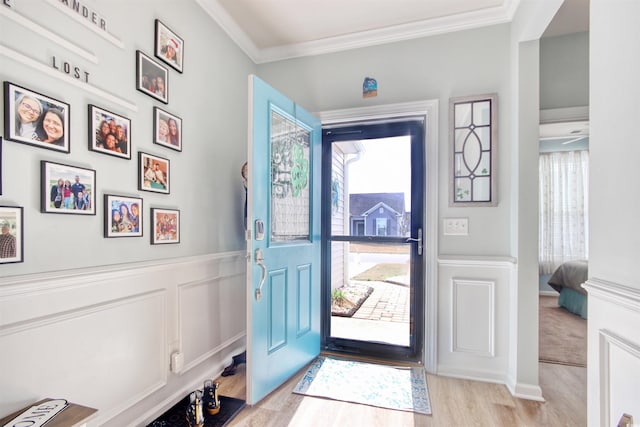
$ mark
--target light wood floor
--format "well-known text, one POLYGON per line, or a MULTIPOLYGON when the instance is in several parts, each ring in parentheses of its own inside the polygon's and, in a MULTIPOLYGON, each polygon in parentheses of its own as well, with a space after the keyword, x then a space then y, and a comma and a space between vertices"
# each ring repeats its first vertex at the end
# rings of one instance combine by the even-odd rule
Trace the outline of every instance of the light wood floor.
MULTIPOLYGON (((229 425, 234 426, 260 426, 279 427, 284 426, 319 427, 342 426, 350 427, 455 426, 565 426, 579 427, 587 425, 586 406, 586 368, 540 363, 540 383, 546 402, 538 402, 514 398, 504 385, 426 375, 433 415, 416 414, 293 394, 292 390, 306 370, 301 371, 255 406, 245 408, 229 425)), ((234 376, 220 377, 220 394, 245 399, 245 365, 241 364, 234 376)))

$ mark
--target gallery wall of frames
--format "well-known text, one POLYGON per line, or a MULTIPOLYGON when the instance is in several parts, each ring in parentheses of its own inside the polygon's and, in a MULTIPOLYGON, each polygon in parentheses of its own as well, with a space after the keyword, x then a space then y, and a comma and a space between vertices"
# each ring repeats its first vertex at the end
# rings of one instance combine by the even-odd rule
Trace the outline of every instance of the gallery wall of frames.
MULTIPOLYGON (((228 137, 218 145, 233 162, 224 162, 222 155, 208 162, 203 160, 215 145, 216 130, 209 127, 215 121, 233 113, 233 101, 227 111, 215 106, 216 84, 203 79, 214 76, 211 65, 215 58, 197 53, 205 41, 197 38, 191 46, 183 32, 191 33, 195 28, 185 28, 185 17, 174 11, 161 18, 162 11, 134 17, 123 13, 125 7, 102 10, 91 2, 39 0, 41 10, 25 0, 11 0, 0 4, 1 19, 10 37, 0 48, 4 64, 0 76, 3 83, 3 134, 0 140, 0 224, 0 265, 28 262, 34 254, 29 232, 34 227, 50 230, 54 240, 59 227, 68 228, 85 242, 96 238, 126 240, 142 238, 148 246, 184 244, 181 218, 200 219, 213 204, 204 189, 214 187, 222 162, 235 172, 244 159, 243 134, 236 144, 228 144, 228 137), (185 210, 184 202, 195 202, 185 189, 201 194, 202 205, 190 204, 185 210), (17 176, 14 161, 25 162, 24 176, 17 176), (221 114, 204 122, 207 107, 221 114), (24 33, 37 35, 39 44, 24 40, 24 33), (11 185, 25 179, 34 183, 25 191, 25 185, 11 185), (34 209, 51 218, 34 220, 34 209), (45 19, 49 13, 60 17, 52 22, 45 19), (15 157, 16 145, 23 147, 15 157), (91 217, 91 224, 79 217, 91 217)), ((223 192, 221 202, 231 210, 241 211, 242 193, 223 192)), ((219 250, 233 250, 242 243, 241 216, 237 217, 238 230, 229 247, 220 246, 219 250)), ((217 248, 206 248, 207 244, 200 240, 183 254, 215 252, 217 248)), ((245 127, 245 116, 236 112, 233 120, 245 127)), ((61 268, 83 267, 87 262, 71 263, 61 268)), ((236 106, 245 108, 246 97, 241 96, 236 106)), ((154 7, 154 2, 141 2, 142 7, 154 7)), ((154 258, 148 251, 140 260, 154 258)), ((190 225, 199 237, 204 233, 190 225)), ((224 128, 219 135, 231 132, 224 128)))

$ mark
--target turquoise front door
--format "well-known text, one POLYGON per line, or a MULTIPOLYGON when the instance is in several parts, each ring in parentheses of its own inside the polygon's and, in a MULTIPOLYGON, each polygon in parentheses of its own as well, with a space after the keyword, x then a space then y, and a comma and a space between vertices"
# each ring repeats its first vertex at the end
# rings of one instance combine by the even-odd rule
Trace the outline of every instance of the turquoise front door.
POLYGON ((247 404, 255 404, 312 360, 320 351, 321 298, 320 275, 320 193, 321 129, 319 120, 252 74, 249 78, 249 146, 248 212, 247 331, 247 404))

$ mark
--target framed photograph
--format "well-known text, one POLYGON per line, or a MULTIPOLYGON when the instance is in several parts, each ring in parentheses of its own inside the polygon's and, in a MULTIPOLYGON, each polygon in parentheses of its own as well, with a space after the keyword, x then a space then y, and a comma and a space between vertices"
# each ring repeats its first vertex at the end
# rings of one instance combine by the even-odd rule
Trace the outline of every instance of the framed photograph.
POLYGON ((0 264, 17 263, 24 261, 23 252, 24 233, 23 230, 23 207, 0 206, 0 264))
POLYGON ((143 198, 104 194, 104 205, 105 209, 104 216, 104 237, 108 238, 115 237, 139 237, 143 235, 143 198))
POLYGON ((159 157, 143 152, 139 152, 139 167, 138 186, 139 190, 170 194, 170 163, 169 159, 159 157))
POLYGON ((136 85, 138 90, 166 104, 168 103, 168 69, 161 65, 150 57, 138 50, 136 53, 136 66, 137 70, 136 77, 136 85))
POLYGON ((167 209, 151 208, 151 244, 174 244, 180 242, 180 210, 167 209))
POLYGON ((182 119, 168 112, 157 107, 154 107, 154 143, 179 151, 182 151, 182 143, 181 139, 182 131, 182 119))
POLYGON ((4 109, 5 113, 4 128, 4 137, 10 140, 57 151, 69 153, 70 149, 69 123, 70 119, 70 105, 58 100, 5 81, 4 86, 4 109))
POLYGON ((183 68, 184 40, 160 21, 161 20, 155 19, 155 56, 157 57, 182 74, 183 68))
POLYGON ((88 109, 89 125, 89 148, 90 150, 127 159, 131 159, 131 120, 94 105, 89 105, 88 109))
POLYGON ((41 165, 41 213, 50 213, 90 215, 95 215, 96 170, 56 163, 42 160, 41 165))

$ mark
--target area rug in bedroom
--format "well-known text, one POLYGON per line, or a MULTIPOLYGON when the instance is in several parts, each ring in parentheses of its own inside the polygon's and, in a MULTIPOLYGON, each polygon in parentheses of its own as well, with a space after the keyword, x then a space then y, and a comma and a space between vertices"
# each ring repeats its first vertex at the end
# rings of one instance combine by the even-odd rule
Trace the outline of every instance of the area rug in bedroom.
POLYGON ((431 414, 431 409, 424 367, 398 367, 330 358, 321 356, 314 360, 305 374, 293 390, 294 393, 362 404, 396 410, 414 412, 424 414, 431 414))
POLYGON ((539 358, 540 362, 586 367, 587 361, 587 321, 557 305, 558 298, 553 296, 540 296, 539 309, 539 358))

